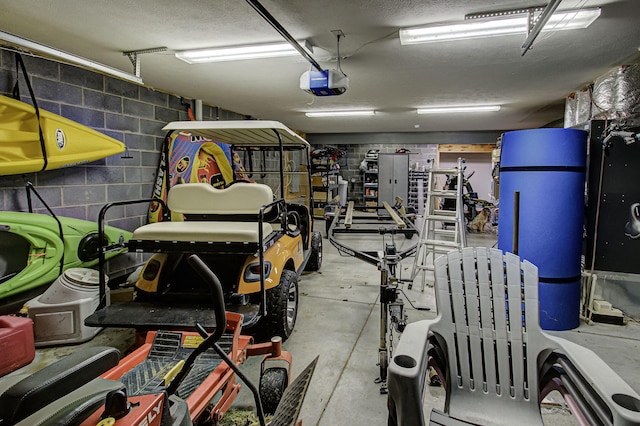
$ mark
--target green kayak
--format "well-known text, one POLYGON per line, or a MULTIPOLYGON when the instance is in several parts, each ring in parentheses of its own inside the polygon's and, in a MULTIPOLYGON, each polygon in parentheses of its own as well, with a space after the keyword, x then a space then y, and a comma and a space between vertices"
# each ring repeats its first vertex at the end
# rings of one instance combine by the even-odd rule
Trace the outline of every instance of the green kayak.
MULTIPOLYGON (((58 217, 62 227, 62 237, 59 225, 55 218, 48 215, 23 212, 12 212, 0 211, 0 307, 39 294, 66 269, 78 267, 89 267, 97 264, 99 243, 97 223, 68 217, 58 217)), ((132 233, 105 225, 105 235, 109 245, 122 241, 127 241, 132 233)), ((106 253, 107 259, 125 251, 124 247, 123 249, 106 253)))

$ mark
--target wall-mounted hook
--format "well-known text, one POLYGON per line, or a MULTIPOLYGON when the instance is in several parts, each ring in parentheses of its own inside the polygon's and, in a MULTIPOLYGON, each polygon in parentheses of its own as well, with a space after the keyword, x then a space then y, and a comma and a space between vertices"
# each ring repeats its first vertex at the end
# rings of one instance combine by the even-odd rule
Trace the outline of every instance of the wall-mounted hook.
POLYGON ((128 149, 129 148, 125 146, 125 150, 123 154, 120 158, 123 159, 132 159, 134 158, 130 153, 128 149))

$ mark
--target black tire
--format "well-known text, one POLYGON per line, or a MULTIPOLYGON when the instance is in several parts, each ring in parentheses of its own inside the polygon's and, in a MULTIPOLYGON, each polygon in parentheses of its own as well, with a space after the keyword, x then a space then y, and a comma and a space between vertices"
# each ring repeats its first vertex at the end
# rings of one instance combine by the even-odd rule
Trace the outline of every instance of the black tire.
POLYGON ((274 414, 282 398, 284 392, 288 384, 288 374, 286 369, 281 367, 272 367, 264 370, 260 377, 259 392, 261 401, 265 415, 270 415, 274 414))
POLYGON ((267 315, 264 319, 264 332, 266 332, 265 338, 269 339, 274 336, 280 336, 284 341, 290 336, 294 328, 297 315, 298 303, 298 278, 295 272, 290 270, 283 270, 280 280, 279 285, 267 291, 267 315))
POLYGON ((405 232, 405 234, 404 234, 406 239, 412 239, 415 234, 414 232, 405 232))
POLYGON ((320 269, 322 262, 322 237, 320 233, 316 231, 312 233, 311 244, 311 251, 309 259, 305 267, 305 271, 317 271, 320 269))

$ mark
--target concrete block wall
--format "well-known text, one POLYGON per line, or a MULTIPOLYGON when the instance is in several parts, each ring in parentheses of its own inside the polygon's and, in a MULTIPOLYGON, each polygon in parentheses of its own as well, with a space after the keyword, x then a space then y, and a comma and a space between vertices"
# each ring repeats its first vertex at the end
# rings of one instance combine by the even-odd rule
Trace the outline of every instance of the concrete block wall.
MULTIPOLYGON (((346 153, 338 162, 340 166, 340 174, 344 180, 349 181, 347 196, 348 200, 352 200, 359 204, 364 202, 363 174, 359 167, 368 150, 377 149, 381 153, 394 153, 400 149, 406 149, 410 151, 410 167, 413 169, 427 166, 427 161, 434 160, 437 156, 437 144, 417 144, 395 143, 386 143, 384 144, 356 144, 334 145, 346 153)), ((313 148, 320 148, 322 145, 314 145, 313 148)))
MULTIPOLYGON (((62 169, 20 175, 0 176, 0 210, 15 211, 28 211, 25 184, 30 181, 55 214, 93 221, 97 220, 99 211, 106 203, 151 197, 164 133, 161 128, 168 122, 189 119, 181 97, 56 61, 22 55, 39 107, 78 122, 126 143, 129 158, 118 155, 83 165, 62 169)), ((131 231, 147 222, 147 204, 113 208, 107 214, 107 224, 131 231)), ((17 77, 14 52, 2 49, 0 53, 0 94, 10 97, 17 77)), ((244 119, 242 115, 205 105, 203 111, 203 120, 221 120, 244 119)), ((120 256, 110 263, 110 273, 132 269, 141 260, 133 256, 120 256)), ((19 74, 21 101, 32 103, 23 75, 19 74)), ((45 213, 44 205, 34 199, 34 212, 45 213)))

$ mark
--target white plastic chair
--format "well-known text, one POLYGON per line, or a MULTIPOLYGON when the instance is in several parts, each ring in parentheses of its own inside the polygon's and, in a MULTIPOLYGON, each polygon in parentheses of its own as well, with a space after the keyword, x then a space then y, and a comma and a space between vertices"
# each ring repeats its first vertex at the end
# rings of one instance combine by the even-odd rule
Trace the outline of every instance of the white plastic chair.
POLYGON ((389 425, 425 425, 422 396, 427 382, 428 365, 434 366, 446 391, 444 413, 433 409, 429 422, 436 425, 481 424, 493 425, 542 424, 540 403, 546 394, 555 389, 560 391, 579 423, 587 425, 640 425, 640 396, 592 351, 564 339, 546 334, 540 329, 538 319, 538 268, 513 254, 485 248, 463 248, 439 257, 435 263, 435 281, 438 316, 433 320, 418 321, 407 326, 390 363, 388 380, 389 396, 389 425))

